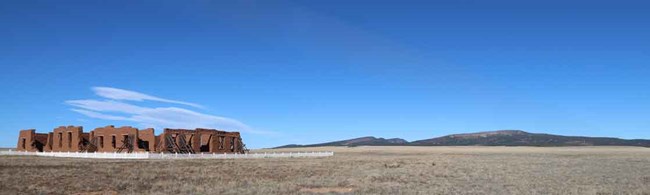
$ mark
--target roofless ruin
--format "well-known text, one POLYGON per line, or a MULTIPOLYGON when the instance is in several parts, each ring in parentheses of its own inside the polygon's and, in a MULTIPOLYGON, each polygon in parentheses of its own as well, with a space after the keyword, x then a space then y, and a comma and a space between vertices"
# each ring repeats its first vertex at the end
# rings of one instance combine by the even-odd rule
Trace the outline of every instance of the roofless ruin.
POLYGON ((111 125, 104 127, 100 127, 86 133, 81 126, 61 126, 48 133, 36 133, 35 129, 21 130, 19 136, 17 147, 17 151, 44 152, 114 152, 121 153, 144 152, 169 153, 245 153, 246 149, 239 132, 230 132, 213 129, 206 129, 198 128, 194 130, 182 129, 173 129, 165 128, 162 134, 156 136, 153 128, 149 128, 141 130, 128 126, 116 128, 111 125))

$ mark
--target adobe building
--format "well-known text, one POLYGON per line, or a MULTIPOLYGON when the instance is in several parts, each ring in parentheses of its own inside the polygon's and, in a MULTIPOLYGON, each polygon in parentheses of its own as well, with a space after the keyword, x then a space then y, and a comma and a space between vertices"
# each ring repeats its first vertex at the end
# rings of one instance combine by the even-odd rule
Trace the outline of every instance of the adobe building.
POLYGON ((141 130, 129 126, 119 127, 110 126, 96 128, 88 133, 83 133, 83 127, 79 126, 61 126, 48 133, 36 133, 34 129, 25 130, 21 130, 17 146, 17 151, 44 152, 121 152, 119 153, 144 152, 185 153, 245 153, 246 149, 243 143, 239 132, 229 132, 212 129, 206 129, 198 128, 194 130, 182 129, 165 129, 161 135, 156 136, 153 128, 149 128, 141 130))

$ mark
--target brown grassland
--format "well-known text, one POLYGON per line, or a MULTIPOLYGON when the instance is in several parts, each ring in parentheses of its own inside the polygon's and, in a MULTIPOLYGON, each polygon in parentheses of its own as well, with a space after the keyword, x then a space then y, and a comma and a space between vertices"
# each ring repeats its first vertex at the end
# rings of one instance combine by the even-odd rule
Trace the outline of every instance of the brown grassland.
POLYGON ((10 156, 0 156, 0 193, 5 194, 282 194, 337 193, 364 194, 650 194, 650 148, 629 147, 438 147, 325 147, 321 148, 301 148, 274 150, 258 150, 253 152, 284 151, 336 151, 335 156, 323 158, 201 160, 105 160, 10 156))

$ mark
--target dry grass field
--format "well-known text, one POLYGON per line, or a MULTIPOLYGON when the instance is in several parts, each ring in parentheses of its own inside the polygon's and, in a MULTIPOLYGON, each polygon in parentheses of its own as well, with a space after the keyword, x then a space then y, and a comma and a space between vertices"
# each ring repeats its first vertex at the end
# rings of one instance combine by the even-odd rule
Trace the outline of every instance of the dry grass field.
POLYGON ((205 160, 102 160, 12 156, 0 156, 0 193, 5 194, 298 194, 307 193, 394 194, 650 194, 650 148, 626 147, 567 147, 547 148, 525 147, 355 147, 351 148, 304 148, 256 151, 300 151, 327 150, 336 152, 335 157, 319 158, 205 160))

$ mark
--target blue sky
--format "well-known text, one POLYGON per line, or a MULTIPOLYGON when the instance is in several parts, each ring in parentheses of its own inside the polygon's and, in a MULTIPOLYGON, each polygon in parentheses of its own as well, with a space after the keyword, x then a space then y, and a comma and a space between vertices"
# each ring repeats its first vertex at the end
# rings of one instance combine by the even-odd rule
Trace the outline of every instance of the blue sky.
POLYGON ((158 134, 162 127, 200 126, 225 128, 242 131, 245 143, 252 148, 269 147, 293 143, 307 144, 364 136, 401 137, 411 141, 455 133, 508 129, 568 135, 607 136, 650 139, 650 5, 641 1, 451 1, 126 1, 43 1, 21 0, 0 2, 0 110, 0 147, 15 147, 18 130, 33 128, 43 133, 61 125, 83 125, 86 131, 109 124, 156 128, 158 134))

